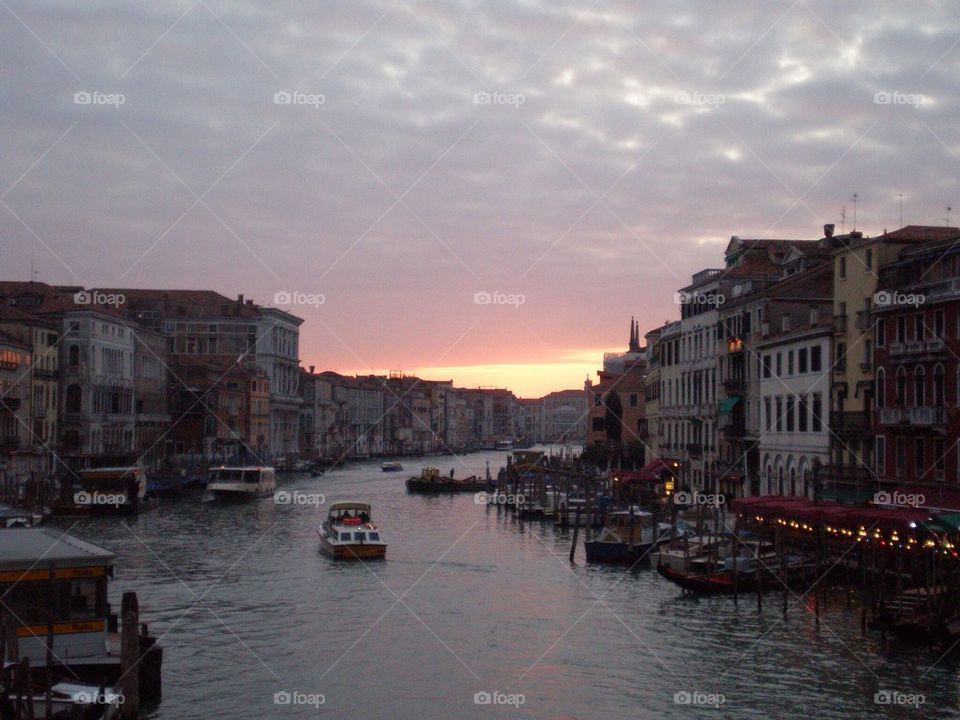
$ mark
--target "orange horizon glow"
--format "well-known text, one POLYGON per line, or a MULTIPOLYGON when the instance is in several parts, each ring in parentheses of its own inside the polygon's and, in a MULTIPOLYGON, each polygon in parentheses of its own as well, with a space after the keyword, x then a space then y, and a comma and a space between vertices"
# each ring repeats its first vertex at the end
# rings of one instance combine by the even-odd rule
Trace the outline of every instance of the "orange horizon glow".
MULTIPOLYGON (((533 361, 415 367, 403 370, 404 375, 418 377, 424 380, 452 380, 455 387, 470 388, 484 387, 507 388, 520 398, 537 398, 559 390, 581 390, 587 377, 596 382, 596 372, 603 367, 603 356, 605 352, 622 352, 623 348, 572 349, 563 353, 560 360, 539 362, 533 361)), ((388 375, 390 371, 381 369, 359 369, 335 370, 345 376, 364 375, 388 375)))

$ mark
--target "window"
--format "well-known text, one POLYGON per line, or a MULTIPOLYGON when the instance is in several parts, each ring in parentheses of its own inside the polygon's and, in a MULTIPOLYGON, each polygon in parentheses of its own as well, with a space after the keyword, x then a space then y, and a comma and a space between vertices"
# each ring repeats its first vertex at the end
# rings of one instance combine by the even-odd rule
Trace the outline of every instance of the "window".
POLYGON ((841 279, 846 278, 847 274, 846 273, 846 257, 842 255, 839 259, 839 275, 841 279))
POLYGON ((800 395, 798 405, 798 430, 801 432, 807 432, 808 426, 808 403, 806 395, 800 395))
POLYGON ((846 370, 846 343, 837 343, 836 369, 841 372, 846 370))
POLYGON ((903 366, 897 367, 896 378, 896 401, 900 406, 905 405, 906 372, 903 366))
POLYGON ((80 348, 76 345, 70 345, 68 353, 68 363, 70 367, 78 367, 80 364, 80 348))
POLYGON ((878 476, 883 476, 885 472, 885 436, 880 435, 875 437, 875 454, 876 472, 878 476))
POLYGON ((925 372, 923 366, 916 366, 914 381, 915 385, 914 390, 914 405, 918 407, 925 405, 925 372))
POLYGON ((934 334, 935 338, 943 340, 944 339, 945 323, 945 316, 943 310, 937 310, 934 319, 934 334))
POLYGON ((794 373, 794 351, 790 350, 787 355, 788 365, 788 369, 787 371, 789 376, 792 376, 794 373))
POLYGON ((885 407, 886 403, 885 392, 885 370, 882 368, 878 368, 876 376, 876 403, 878 408, 885 407))
POLYGON ((807 348, 802 348, 798 350, 798 373, 803 374, 807 372, 807 362, 808 352, 807 348))
POLYGON ((777 377, 782 377, 782 353, 777 351, 776 356, 776 373, 777 377))
POLYGON ((945 470, 945 442, 943 438, 934 438, 934 465, 936 472, 936 479, 941 480, 943 479, 945 470))
POLYGON ((776 432, 782 432, 783 428, 783 398, 778 396, 776 399, 776 420, 775 422, 776 432))
POLYGON ((915 341, 923 340, 924 336, 923 321, 923 317, 922 313, 918 312, 914 316, 914 323, 913 336, 915 341))
POLYGON ((876 347, 882 347, 885 345, 885 325, 884 318, 878 318, 875 327, 876 347))
POLYGON ((914 459, 914 468, 915 478, 919 479, 925 466, 925 443, 923 438, 915 438, 914 459))
POLYGON ((763 356, 763 378, 771 378, 771 355, 767 354, 763 356))
POLYGON ((794 418, 794 410, 795 400, 793 396, 788 396, 786 400, 786 432, 793 432, 795 427, 794 418))
POLYGON ((771 431, 772 427, 771 406, 771 398, 767 397, 764 400, 764 407, 766 422, 765 428, 767 432, 771 431))
POLYGON ((867 270, 872 272, 872 266, 873 254, 872 249, 868 248, 865 252, 865 265, 867 270))
POLYGON ((596 432, 604 430, 604 418, 600 417, 594 417, 592 421, 592 430, 596 432))
POLYGON ((896 472, 898 476, 902 476, 904 474, 906 458, 906 443, 904 437, 896 437, 896 472))
POLYGON ((906 340, 906 316, 900 316, 897 318, 896 335, 896 343, 903 344, 906 340))
POLYGON ((938 407, 943 407, 945 404, 945 373, 943 365, 938 363, 934 371, 934 405, 938 407))
POLYGON ((630 406, 632 407, 636 407, 638 402, 638 399, 637 394, 630 394, 630 406))
POLYGON ((814 393, 813 396, 812 415, 811 428, 813 432, 822 432, 822 397, 821 393, 814 393))
POLYGON ((821 347, 817 345, 810 348, 810 364, 812 372, 821 372, 821 347))

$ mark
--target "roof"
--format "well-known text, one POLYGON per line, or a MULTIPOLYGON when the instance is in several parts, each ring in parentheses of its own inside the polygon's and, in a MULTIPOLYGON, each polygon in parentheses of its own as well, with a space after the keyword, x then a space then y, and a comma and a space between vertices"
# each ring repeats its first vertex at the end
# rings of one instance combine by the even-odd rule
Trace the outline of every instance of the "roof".
POLYGON ((369 512, 371 508, 371 504, 360 501, 341 501, 330 504, 329 511, 331 512, 343 510, 357 510, 369 512))
POLYGON ((957 239, 960 238, 960 228, 944 226, 912 225, 908 225, 892 232, 870 238, 864 238, 868 241, 881 240, 887 242, 919 243, 957 239))
POLYGON ((0 570, 17 570, 42 569, 46 565, 52 563, 58 567, 74 567, 94 565, 111 565, 116 555, 109 550, 64 533, 50 529, 40 528, 11 528, 0 531, 0 570))

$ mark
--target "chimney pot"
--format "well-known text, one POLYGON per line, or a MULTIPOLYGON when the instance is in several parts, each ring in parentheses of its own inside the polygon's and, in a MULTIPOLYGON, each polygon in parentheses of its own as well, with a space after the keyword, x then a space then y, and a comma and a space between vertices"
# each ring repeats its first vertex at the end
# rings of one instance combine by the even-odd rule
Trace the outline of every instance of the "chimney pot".
POLYGON ((237 295, 237 304, 239 305, 243 305, 244 301, 244 296, 242 293, 237 295))
POLYGON ((835 228, 835 224, 829 223, 831 224, 824 224, 823 229, 825 238, 832 238, 834 234, 835 228))

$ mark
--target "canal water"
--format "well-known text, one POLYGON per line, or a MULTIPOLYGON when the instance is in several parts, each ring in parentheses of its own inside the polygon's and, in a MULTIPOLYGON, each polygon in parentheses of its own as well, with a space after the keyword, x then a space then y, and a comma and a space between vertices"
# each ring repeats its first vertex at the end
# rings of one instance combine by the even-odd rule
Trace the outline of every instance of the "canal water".
POLYGON ((98 518, 58 522, 62 528, 112 549, 119 556, 110 599, 116 608, 123 590, 137 590, 143 618, 164 647, 164 700, 146 713, 155 720, 356 717, 397 720, 499 718, 617 719, 630 718, 958 718, 958 664, 925 647, 882 647, 877 633, 860 634, 859 613, 835 596, 816 625, 811 606, 795 606, 783 621, 780 594, 767 594, 760 612, 753 597, 688 598, 648 566, 633 572, 585 565, 581 543, 572 566, 568 560, 571 534, 544 523, 520 523, 513 515, 475 503, 473 495, 429 497, 406 494, 403 481, 429 463, 461 476, 498 471, 507 454, 487 453, 404 461, 404 472, 382 473, 377 462, 354 464, 318 478, 295 476, 279 483, 294 502, 277 505, 271 497, 233 505, 204 503, 197 497, 168 503, 130 520, 98 518), (316 529, 324 509, 310 493, 322 494, 325 502, 357 498, 373 503, 373 516, 390 545, 385 562, 337 564, 320 555, 316 529))

